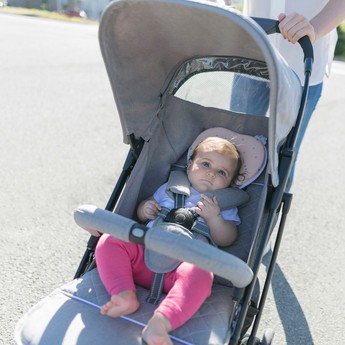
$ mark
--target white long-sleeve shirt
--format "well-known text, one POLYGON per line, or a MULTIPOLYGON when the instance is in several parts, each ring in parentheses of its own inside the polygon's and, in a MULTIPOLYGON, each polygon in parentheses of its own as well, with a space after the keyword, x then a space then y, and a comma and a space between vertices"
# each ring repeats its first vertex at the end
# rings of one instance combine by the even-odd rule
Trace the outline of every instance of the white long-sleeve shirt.
MULTIPOLYGON (((302 14, 309 20, 318 14, 328 2, 328 0, 244 0, 244 6, 243 13, 249 16, 270 18, 277 20, 280 13, 288 14, 295 12, 302 14)), ((335 28, 331 32, 317 40, 313 45, 314 51, 314 62, 312 75, 310 81, 310 85, 315 85, 321 83, 325 75, 329 76, 331 66, 334 56, 334 52, 337 39, 337 33, 335 28)), ((304 76, 303 53, 298 44, 292 44, 286 40, 280 35, 271 35, 270 39, 287 62, 292 69, 296 72, 302 83, 304 80, 304 76)))

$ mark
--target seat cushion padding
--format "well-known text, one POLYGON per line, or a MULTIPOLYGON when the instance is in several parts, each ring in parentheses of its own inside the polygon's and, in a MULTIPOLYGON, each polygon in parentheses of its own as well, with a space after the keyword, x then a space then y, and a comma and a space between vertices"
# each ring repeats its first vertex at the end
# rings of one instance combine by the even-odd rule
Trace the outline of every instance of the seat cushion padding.
MULTIPOLYGON (((98 305, 104 304, 110 297, 106 291, 99 277, 96 268, 83 276, 57 289, 30 309, 17 324, 15 332, 15 340, 18 345, 74 345, 78 344, 89 345, 99 344, 108 345, 138 345, 142 344, 141 336, 142 326, 130 321, 120 318, 114 319, 100 314, 99 309, 78 300, 71 298, 63 293, 63 291, 98 305)), ((214 284, 212 296, 208 298, 198 312, 183 326, 170 334, 192 344, 205 345, 215 344, 219 345, 228 343, 229 337, 228 325, 233 305, 230 288, 214 284)), ((155 306, 144 301, 148 294, 148 290, 138 287, 137 292, 140 303, 140 307, 138 311, 128 317, 141 324, 146 324, 153 313, 155 306)), ((176 344, 181 344, 177 341, 172 341, 176 344)))

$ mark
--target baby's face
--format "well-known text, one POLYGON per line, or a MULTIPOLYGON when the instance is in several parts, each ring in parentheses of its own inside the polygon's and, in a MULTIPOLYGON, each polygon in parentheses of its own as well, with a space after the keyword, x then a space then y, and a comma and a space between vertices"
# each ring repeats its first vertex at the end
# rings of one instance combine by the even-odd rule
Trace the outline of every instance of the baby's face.
POLYGON ((187 170, 188 177, 192 187, 201 193, 229 187, 233 177, 237 164, 236 160, 228 155, 212 151, 202 151, 192 160, 189 163, 187 170))

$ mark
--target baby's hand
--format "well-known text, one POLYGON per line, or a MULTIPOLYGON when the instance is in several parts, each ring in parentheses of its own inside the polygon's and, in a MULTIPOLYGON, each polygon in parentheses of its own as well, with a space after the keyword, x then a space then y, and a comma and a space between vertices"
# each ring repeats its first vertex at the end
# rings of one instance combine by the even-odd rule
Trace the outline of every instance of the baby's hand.
POLYGON ((140 212, 142 216, 142 219, 151 220, 156 218, 161 210, 161 206, 153 199, 150 199, 148 200, 142 204, 140 212))
POLYGON ((212 198, 205 196, 207 195, 202 195, 201 199, 197 204, 194 211, 206 221, 212 218, 216 217, 220 215, 220 208, 219 208, 217 200, 215 196, 212 198))

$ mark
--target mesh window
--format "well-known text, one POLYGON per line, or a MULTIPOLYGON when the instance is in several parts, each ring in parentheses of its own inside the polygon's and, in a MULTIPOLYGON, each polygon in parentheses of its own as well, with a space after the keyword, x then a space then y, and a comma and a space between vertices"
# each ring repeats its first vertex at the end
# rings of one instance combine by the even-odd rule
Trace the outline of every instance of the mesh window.
POLYGON ((254 115, 263 115, 267 114, 269 106, 269 81, 267 78, 267 70, 262 63, 254 62, 237 58, 202 58, 188 61, 180 67, 174 78, 170 91, 177 97, 203 106, 215 108, 254 115))

